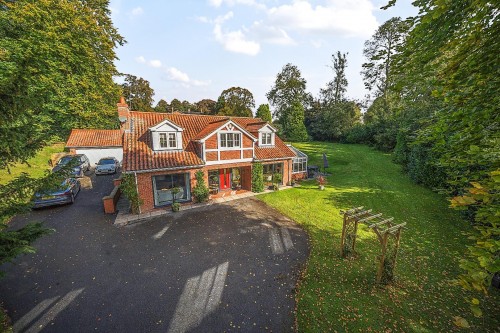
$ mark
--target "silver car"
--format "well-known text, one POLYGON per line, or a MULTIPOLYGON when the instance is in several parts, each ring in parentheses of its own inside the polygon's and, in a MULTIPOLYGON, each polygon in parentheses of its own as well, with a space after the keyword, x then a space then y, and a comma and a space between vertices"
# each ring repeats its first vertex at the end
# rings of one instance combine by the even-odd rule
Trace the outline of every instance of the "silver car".
POLYGON ((100 159, 98 163, 96 164, 95 173, 96 175, 103 174, 112 174, 116 173, 119 168, 119 163, 117 159, 113 157, 105 157, 100 159))

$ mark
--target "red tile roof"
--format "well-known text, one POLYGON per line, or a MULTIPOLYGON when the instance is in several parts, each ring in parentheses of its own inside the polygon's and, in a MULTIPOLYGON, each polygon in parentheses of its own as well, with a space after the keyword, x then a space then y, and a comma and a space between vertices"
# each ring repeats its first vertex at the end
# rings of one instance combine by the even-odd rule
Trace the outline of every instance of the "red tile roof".
POLYGON ((90 129, 73 129, 66 143, 66 148, 87 147, 122 147, 122 135, 120 130, 112 130, 90 129))
MULTIPOLYGON (((124 138, 124 151, 123 166, 126 171, 140 171, 200 166, 205 164, 197 152, 199 143, 194 141, 205 137, 214 131, 230 119, 244 129, 251 125, 252 130, 258 130, 255 123, 262 122, 261 127, 265 125, 260 118, 233 117, 174 113, 138 112, 132 111, 129 115, 129 131, 125 131, 124 138), (152 139, 148 129, 167 119, 183 128, 182 136, 183 140, 183 152, 160 152, 152 150, 152 139)), ((277 136, 274 147, 261 147, 255 146, 255 155, 258 160, 277 159, 283 159, 295 157, 295 153, 288 148, 277 136)))

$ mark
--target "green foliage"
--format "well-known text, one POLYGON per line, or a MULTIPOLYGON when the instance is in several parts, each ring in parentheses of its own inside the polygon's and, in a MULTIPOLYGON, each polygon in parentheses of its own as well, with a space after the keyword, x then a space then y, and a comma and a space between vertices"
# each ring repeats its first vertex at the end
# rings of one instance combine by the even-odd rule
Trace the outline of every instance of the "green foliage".
POLYGON ((365 41, 363 52, 367 62, 362 65, 363 69, 361 73, 362 74, 365 86, 376 97, 382 96, 385 101, 389 92, 393 90, 396 77, 393 68, 395 55, 401 52, 408 27, 407 23, 396 17, 388 20, 380 26, 370 40, 365 41))
POLYGON ((21 174, 5 184, 0 184, 0 264, 11 261, 18 255, 28 253, 32 253, 36 250, 29 245, 35 240, 40 237, 53 231, 45 228, 39 223, 31 223, 20 229, 15 231, 9 231, 5 230, 7 227, 6 223, 11 216, 29 211, 32 208, 31 199, 35 192, 53 189, 60 185, 70 172, 73 166, 69 164, 56 173, 51 173, 47 171, 44 177, 34 178, 25 173, 21 174))
POLYGON ((210 99, 204 99, 196 103, 196 110, 204 114, 215 114, 216 112, 216 102, 210 99))
POLYGON ((72 128, 114 128, 118 126, 115 105, 120 93, 119 88, 112 80, 117 73, 114 63, 116 57, 114 49, 118 45, 123 45, 124 41, 112 24, 108 7, 108 1, 72 1, 42 0, 36 1, 20 0, 2 2, 0 13, 0 125, 0 168, 5 168, 7 164, 19 161, 24 161, 31 157, 53 137, 64 138, 72 128))
POLYGON ((294 65, 288 63, 283 67, 281 72, 277 74, 275 82, 273 86, 266 96, 274 109, 273 117, 280 119, 281 124, 285 122, 280 118, 287 118, 286 113, 288 113, 296 103, 301 103, 304 108, 307 105, 311 99, 310 95, 306 92, 306 85, 307 81, 303 78, 302 78, 300 70, 294 65))
POLYGON ((252 166, 252 192, 259 193, 264 191, 264 190, 263 167, 261 163, 254 163, 252 166))
POLYGON ((163 99, 161 99, 154 108, 154 111, 157 112, 166 113, 170 111, 169 108, 170 107, 168 103, 163 99))
POLYGON ((200 170, 195 173, 196 182, 197 182, 195 186, 192 191, 195 198, 197 202, 205 202, 208 200, 209 196, 209 189, 206 185, 204 178, 204 172, 200 170))
POLYGON ((174 212, 178 212, 180 210, 181 206, 181 204, 177 202, 173 202, 171 205, 171 210, 174 212))
POLYGON ((255 107, 255 103, 253 95, 250 91, 244 88, 237 87, 233 87, 223 91, 219 97, 217 102, 215 106, 216 111, 218 115, 236 116, 247 117, 252 117, 252 108, 255 107))
POLYGON ((264 121, 269 122, 267 123, 272 123, 272 117, 270 109, 268 104, 261 104, 257 110, 255 118, 260 118, 264 121))
POLYGON ((280 120, 281 135, 284 139, 292 141, 308 141, 308 136, 307 131, 304 122, 304 108, 300 102, 295 102, 289 109, 282 113, 280 120))
POLYGON ((150 87, 149 82, 141 77, 137 77, 129 74, 125 74, 125 81, 122 85, 123 94, 131 110, 142 111, 146 112, 157 111, 152 108, 153 98, 154 94, 154 90, 150 87))
POLYGON ((311 111, 313 115, 308 124, 308 132, 314 139, 324 141, 338 141, 343 139, 360 120, 360 110, 356 102, 344 100, 339 102, 319 103, 315 104, 318 109, 311 111))
POLYGON ((282 182, 282 178, 283 178, 281 173, 274 173, 272 176, 273 188, 275 191, 279 190, 279 186, 280 186, 282 182))
POLYGON ((360 121, 361 115, 359 106, 354 101, 350 101, 345 98, 345 94, 347 90, 348 82, 345 75, 345 71, 347 66, 347 55, 337 52, 337 55, 332 55, 334 79, 328 83, 326 88, 320 90, 320 98, 312 104, 306 114, 306 124, 308 132, 315 140, 328 141, 337 141, 343 138, 352 127, 360 121))
MULTIPOLYGON (((458 282, 465 288, 469 290, 473 289, 487 293, 487 288, 491 283, 494 274, 500 270, 500 168, 489 173, 489 177, 480 182, 471 182, 472 187, 466 188, 467 192, 461 196, 457 196, 451 199, 451 206, 457 209, 474 209, 476 213, 475 216, 474 232, 470 234, 470 239, 474 241, 474 246, 468 246, 468 256, 460 261, 460 267, 466 272, 459 276, 458 282)), ((471 303, 472 309, 476 315, 482 315, 479 306, 479 301, 471 303)))
POLYGON ((131 207, 131 212, 134 214, 138 214, 140 211, 140 207, 144 201, 139 197, 137 190, 135 175, 126 173, 128 174, 122 174, 122 180, 120 186, 121 192, 126 196, 130 203, 131 207))
POLYGON ((342 54, 339 50, 337 54, 332 55, 332 59, 333 65, 331 67, 334 72, 334 79, 327 83, 327 88, 319 90, 322 97, 322 103, 337 103, 345 100, 345 94, 347 90, 348 82, 345 73, 347 66, 347 53, 342 54))
MULTIPOLYGON (((0 230, 0 265, 11 261, 19 255, 24 254, 34 253, 37 251, 30 244, 42 236, 53 232, 56 230, 44 228, 41 223, 31 223, 20 229, 13 231, 0 230)), ((6 225, 1 225, 2 230, 6 228, 6 225)), ((0 272, 0 278, 4 273, 0 272)))

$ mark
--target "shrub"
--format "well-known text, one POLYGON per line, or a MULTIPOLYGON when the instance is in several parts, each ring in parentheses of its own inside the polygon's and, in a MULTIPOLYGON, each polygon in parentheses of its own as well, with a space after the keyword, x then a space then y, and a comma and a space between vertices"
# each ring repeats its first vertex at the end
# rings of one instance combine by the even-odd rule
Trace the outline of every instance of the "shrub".
POLYGON ((200 170, 195 173, 196 183, 197 181, 196 185, 193 189, 193 195, 195 198, 197 202, 204 202, 208 200, 209 196, 209 190, 205 183, 204 176, 204 172, 200 170))
POLYGON ((263 167, 261 163, 255 163, 252 168, 252 191, 256 193, 259 193, 264 191, 263 169, 263 167))
POLYGON ((120 185, 120 188, 122 192, 127 198, 130 202, 131 206, 131 210, 133 214, 138 214, 140 211, 140 207, 144 201, 139 198, 135 181, 135 176, 132 174, 124 174, 122 177, 122 181, 120 185))

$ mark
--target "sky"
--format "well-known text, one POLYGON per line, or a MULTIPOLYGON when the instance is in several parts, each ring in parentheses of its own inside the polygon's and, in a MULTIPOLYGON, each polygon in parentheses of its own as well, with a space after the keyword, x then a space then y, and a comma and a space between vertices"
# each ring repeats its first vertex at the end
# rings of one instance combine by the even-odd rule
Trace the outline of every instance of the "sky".
POLYGON ((174 98, 194 103, 206 98, 216 100, 224 90, 233 87, 247 88, 253 95, 257 107, 268 102, 266 95, 273 85, 277 75, 288 62, 297 66, 307 82, 307 91, 317 98, 320 89, 333 79, 332 64, 332 55, 338 51, 348 54, 346 75, 349 82, 347 92, 349 98, 362 100, 366 93, 360 73, 364 60, 362 52, 365 41, 369 39, 380 25, 392 17, 399 16, 403 18, 417 14, 417 9, 411 5, 411 0, 398 0, 395 7, 385 10, 380 10, 389 0, 110 0, 112 22, 128 43, 117 48, 116 66, 119 72, 134 75, 148 80, 155 93, 153 106, 161 99, 171 102, 174 98))

